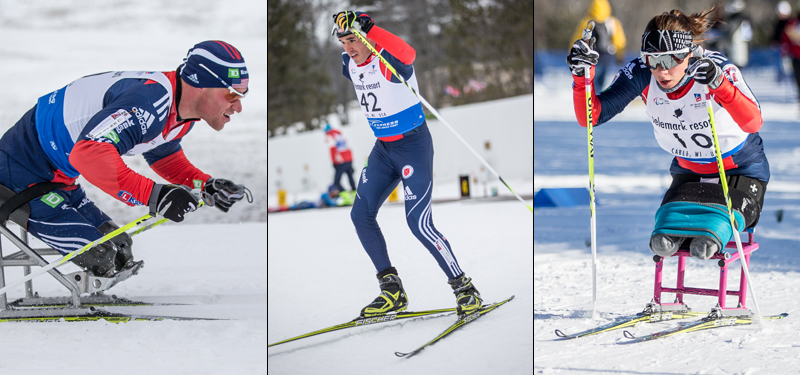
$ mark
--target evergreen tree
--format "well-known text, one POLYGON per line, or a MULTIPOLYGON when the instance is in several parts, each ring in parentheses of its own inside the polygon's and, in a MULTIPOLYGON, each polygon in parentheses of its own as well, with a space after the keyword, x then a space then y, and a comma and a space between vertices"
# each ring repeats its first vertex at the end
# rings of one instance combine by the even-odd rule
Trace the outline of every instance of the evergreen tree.
POLYGON ((267 33, 268 84, 267 121, 268 128, 273 135, 280 133, 279 128, 284 128, 296 122, 304 122, 306 131, 318 125, 315 120, 332 112, 335 98, 329 89, 330 78, 325 67, 326 59, 322 58, 322 48, 314 38, 313 5, 310 0, 268 0, 267 33))

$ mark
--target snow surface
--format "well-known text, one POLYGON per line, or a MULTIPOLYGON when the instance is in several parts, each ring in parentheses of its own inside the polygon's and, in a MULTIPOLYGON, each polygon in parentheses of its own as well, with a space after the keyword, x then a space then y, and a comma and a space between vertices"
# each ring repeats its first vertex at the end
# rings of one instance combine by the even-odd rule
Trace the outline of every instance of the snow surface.
MULTIPOLYGON (((750 274, 762 314, 768 315, 789 312, 787 319, 765 323, 762 331, 756 326, 726 328, 685 334, 633 345, 616 345, 626 340, 619 331, 567 341, 556 341, 554 331, 575 332, 609 322, 618 317, 639 312, 652 299, 654 266, 648 243, 654 224, 654 215, 671 180, 667 171, 672 158, 658 147, 641 105, 634 102, 618 117, 594 131, 595 161, 597 197, 598 319, 590 320, 592 305, 591 251, 587 245, 590 234, 588 206, 571 208, 538 208, 534 210, 534 369, 536 374, 795 374, 800 372, 800 299, 800 260, 795 256, 800 240, 797 230, 799 225, 800 169, 797 162, 800 151, 800 137, 797 104, 761 103, 765 122, 761 132, 772 174, 756 236, 761 248, 751 258, 750 274), (776 212, 785 209, 783 221, 778 223, 776 212)), ((586 129, 578 126, 574 118, 569 80, 560 87, 535 85, 534 190, 549 187, 587 187, 586 129)), ((692 259, 687 262, 687 286, 713 288, 717 287, 719 269, 715 263, 692 259)), ((683 300, 695 311, 705 311, 715 306, 717 297, 689 296, 683 300)), ((671 327, 675 321, 640 325, 629 330, 637 336, 671 327)), ((664 286, 675 286, 676 260, 665 261, 664 286)), ((730 289, 738 289, 739 263, 733 263, 728 283, 730 289)), ((728 305, 735 304, 737 297, 728 297, 728 305)), ((749 296, 748 305, 753 309, 753 299, 749 296)))
MULTIPOLYGON (((494 302, 516 295, 514 300, 409 359, 395 358, 394 351, 408 352, 430 340, 454 322, 454 316, 396 322, 329 333, 269 348, 269 374, 441 374, 445 373, 522 375, 533 373, 533 345, 531 311, 533 307, 532 215, 520 201, 469 201, 434 204, 435 225, 448 239, 463 270, 471 277, 487 303, 494 302)), ((274 342, 345 322, 357 316, 361 308, 373 300, 379 291, 373 266, 355 234, 347 207, 282 213, 270 216, 268 229, 269 265, 269 343, 274 342), (314 235, 296 235, 297 227, 308 227, 314 235)), ((445 276, 431 255, 408 230, 402 205, 385 205, 378 218, 389 248, 389 254, 402 279, 410 300, 410 310, 425 310, 454 306, 455 299, 445 276)))

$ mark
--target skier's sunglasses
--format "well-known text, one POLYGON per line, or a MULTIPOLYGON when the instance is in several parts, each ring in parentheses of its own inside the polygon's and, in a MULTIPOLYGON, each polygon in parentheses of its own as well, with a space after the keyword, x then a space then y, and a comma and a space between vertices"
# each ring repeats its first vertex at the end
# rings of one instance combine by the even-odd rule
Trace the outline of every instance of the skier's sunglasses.
POLYGON ((665 70, 673 68, 683 62, 688 57, 691 52, 689 51, 675 51, 671 52, 653 53, 641 52, 640 54, 641 58, 650 70, 656 70, 659 65, 665 70))
POLYGON ((236 90, 230 85, 211 70, 201 63, 202 64, 198 64, 225 85, 229 90, 229 94, 226 94, 225 97, 227 100, 231 102, 239 98, 245 98, 249 90, 249 89, 242 93, 236 90))

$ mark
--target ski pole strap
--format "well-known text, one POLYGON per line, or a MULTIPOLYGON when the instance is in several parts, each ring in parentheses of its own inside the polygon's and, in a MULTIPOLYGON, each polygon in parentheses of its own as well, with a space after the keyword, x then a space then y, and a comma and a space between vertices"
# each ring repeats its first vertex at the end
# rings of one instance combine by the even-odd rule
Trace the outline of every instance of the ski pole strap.
MULTIPOLYGON (((59 189, 70 185, 62 183, 50 182, 43 182, 31 186, 20 192, 15 194, 6 200, 0 207, 0 224, 4 225, 13 212, 16 215, 15 211, 25 204, 35 198, 43 195, 56 189, 59 189)), ((15 220, 18 224, 22 225, 19 221, 15 220)), ((27 216, 23 223, 27 221, 27 216)), ((27 225, 23 225, 25 228, 27 225)))

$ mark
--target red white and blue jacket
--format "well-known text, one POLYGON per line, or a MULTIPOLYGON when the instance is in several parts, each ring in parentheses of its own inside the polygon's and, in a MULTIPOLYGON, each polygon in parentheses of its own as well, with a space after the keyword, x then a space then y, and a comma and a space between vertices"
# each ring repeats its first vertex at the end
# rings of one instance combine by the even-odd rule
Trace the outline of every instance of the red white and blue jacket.
MULTIPOLYGON (((623 110, 630 102, 639 97, 643 100, 658 143, 665 150, 675 156, 670 171, 672 175, 686 173, 713 176, 718 174, 715 152, 703 87, 690 78, 674 92, 666 93, 660 89, 651 72, 640 58, 636 58, 622 68, 607 89, 598 94, 592 85, 592 120, 594 126, 606 123, 623 110)), ((744 80, 739 69, 724 56, 717 52, 705 51, 705 56, 711 58, 721 69, 726 78, 717 89, 709 89, 724 167, 732 175, 744 175, 768 182, 770 176, 769 167, 758 131, 763 123, 759 104, 744 80)), ((580 125, 586 127, 587 115, 584 77, 573 76, 573 98, 575 115, 580 125)), ((590 78, 595 74, 592 68, 590 78)))
POLYGON ((178 117, 177 108, 181 93, 176 84, 176 72, 117 71, 86 76, 40 98, 34 109, 35 113, 31 121, 20 121, 0 139, 0 149, 19 162, 44 180, 72 184, 80 175, 97 187, 129 205, 147 205, 154 181, 131 170, 123 161, 121 156, 142 154, 152 169, 167 181, 196 188, 201 187, 211 177, 191 164, 182 151, 180 141, 191 129, 196 119, 184 120, 178 117))
MULTIPOLYGON (((395 141, 402 138, 402 134, 422 125, 425 120, 420 99, 406 87, 377 56, 371 54, 365 62, 359 65, 354 62, 347 53, 343 51, 343 75, 352 81, 360 104, 376 137, 384 141, 395 141)), ((415 91, 419 92, 417 80, 413 64, 417 52, 399 37, 377 26, 372 26, 367 36, 376 42, 376 50, 403 78, 415 91)))
POLYGON ((326 134, 326 142, 329 148, 333 164, 337 165, 348 162, 352 162, 352 153, 346 141, 341 132, 335 129, 331 129, 326 134))

